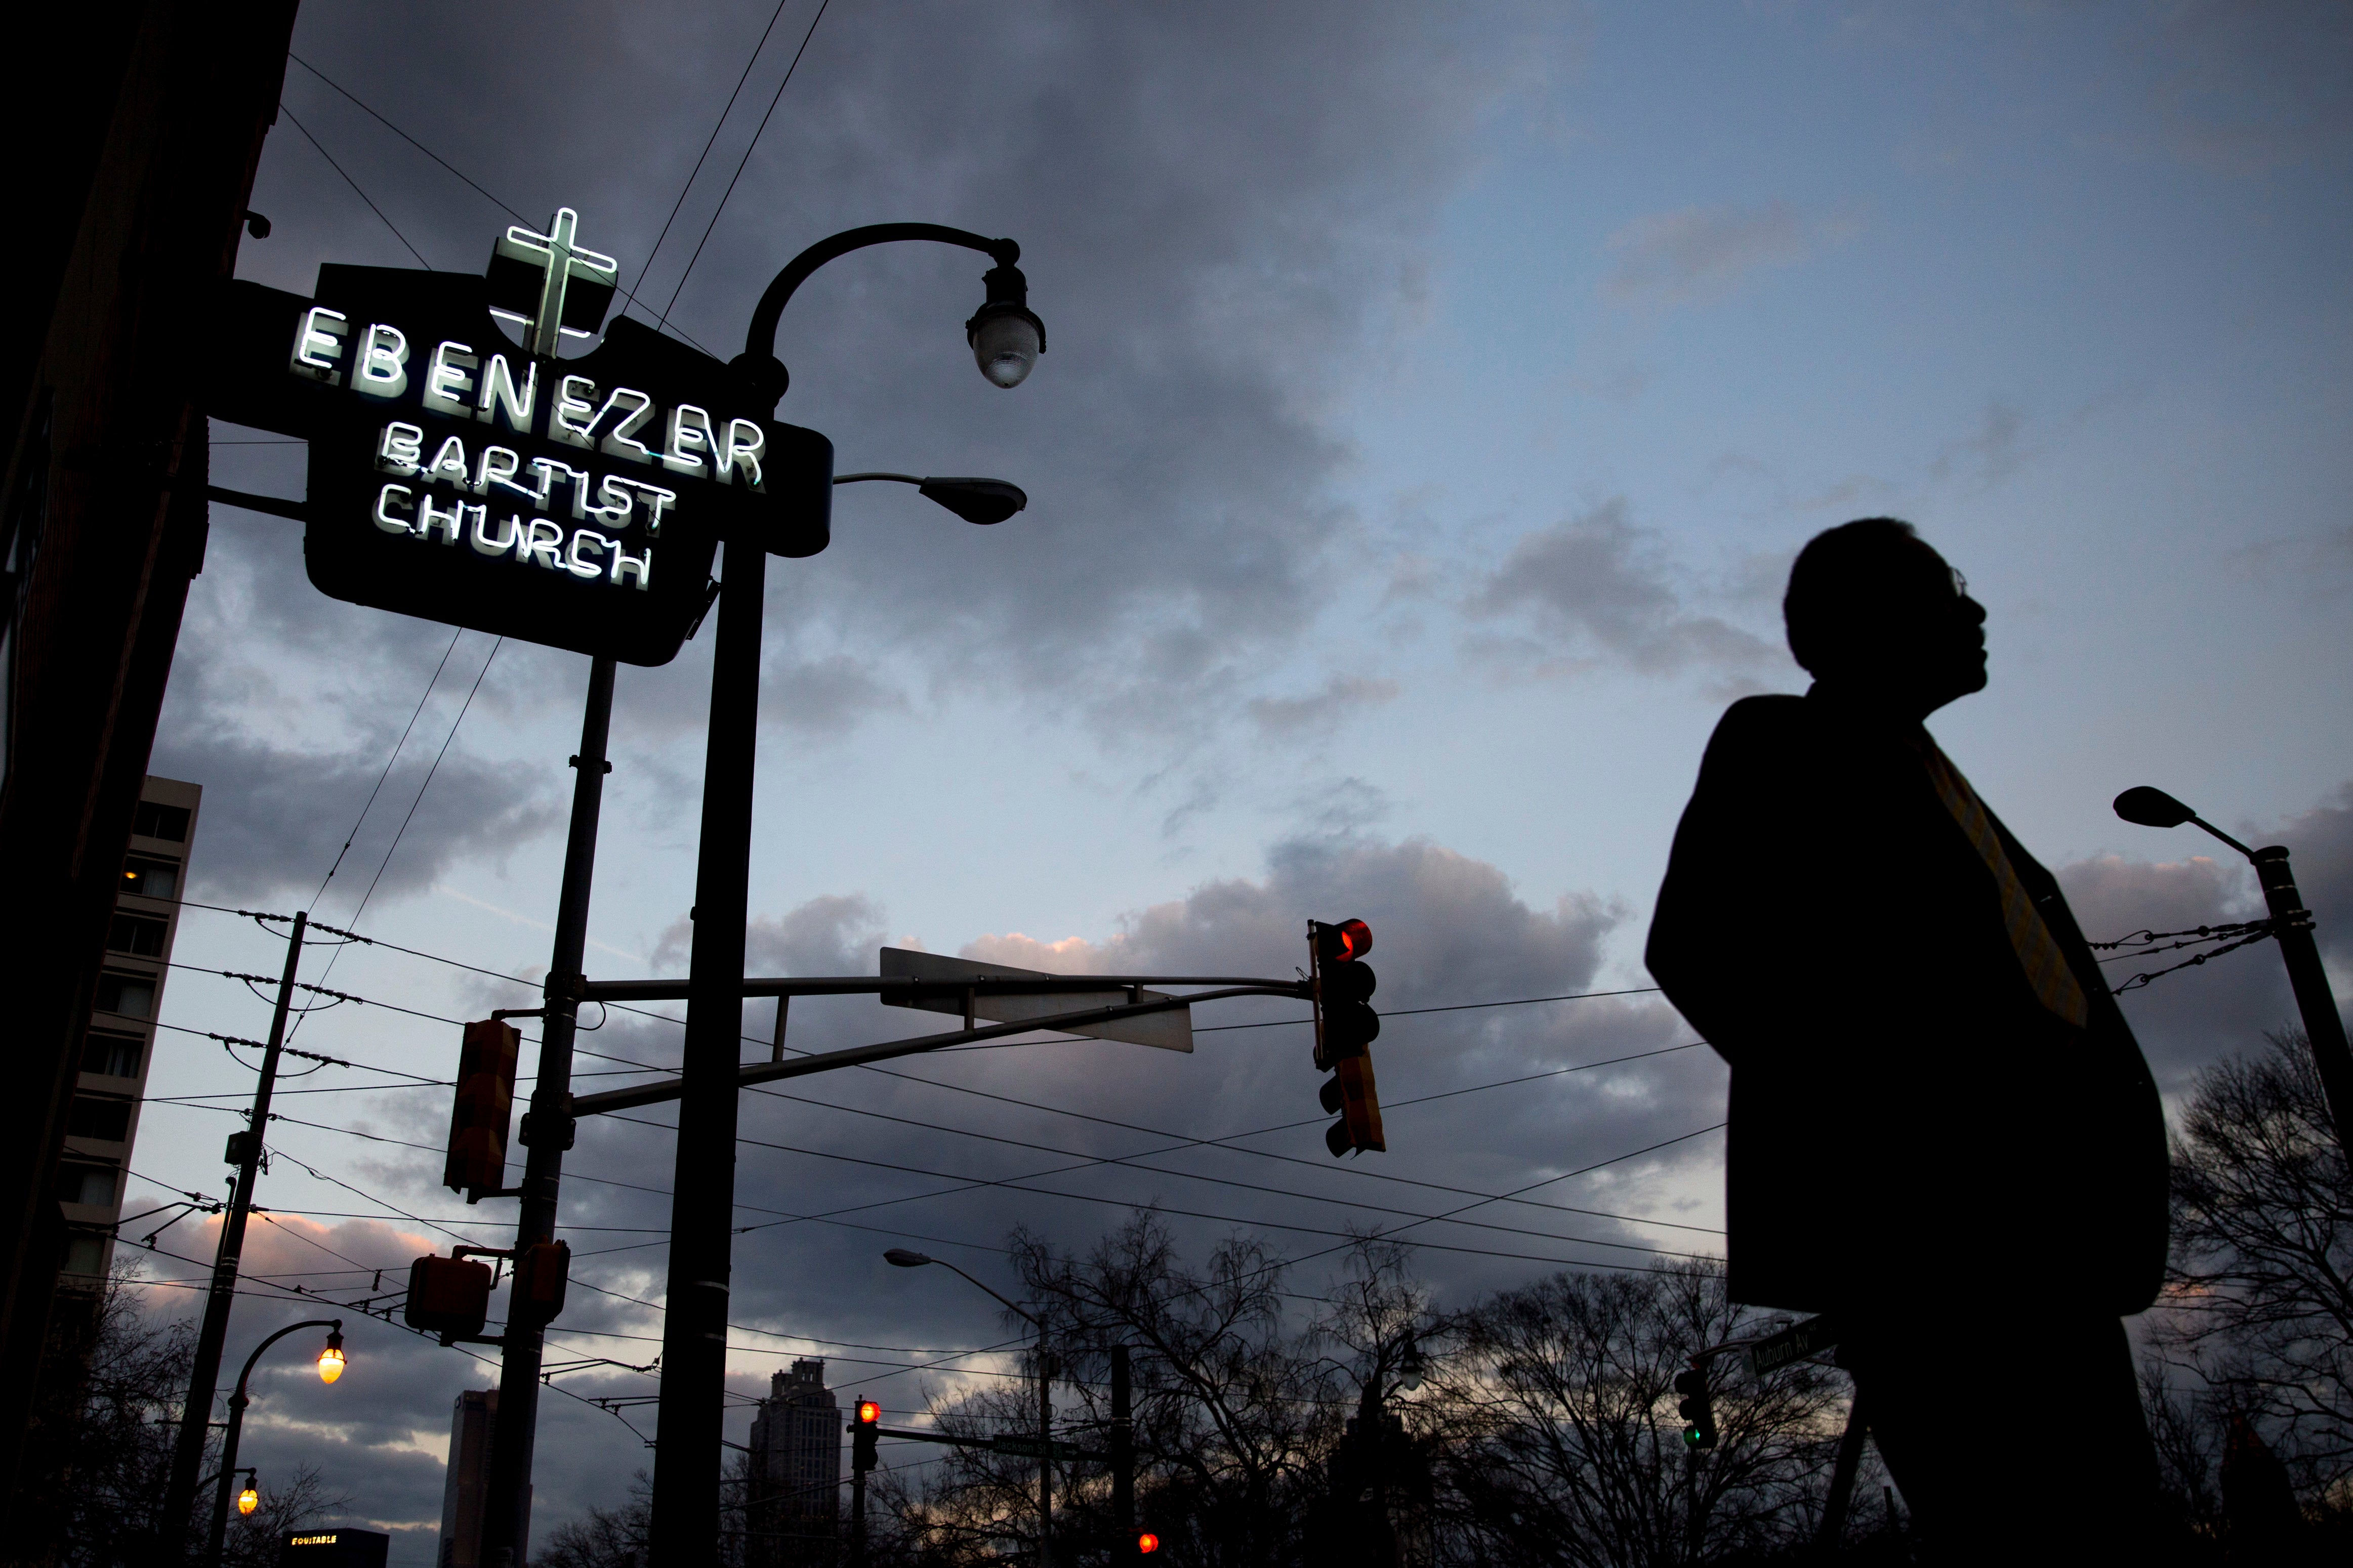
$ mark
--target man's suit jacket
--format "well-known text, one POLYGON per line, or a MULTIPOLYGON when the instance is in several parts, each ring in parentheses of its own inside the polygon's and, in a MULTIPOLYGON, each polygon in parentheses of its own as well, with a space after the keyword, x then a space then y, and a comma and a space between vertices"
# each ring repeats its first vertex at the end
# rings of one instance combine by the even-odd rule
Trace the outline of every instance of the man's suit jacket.
POLYGON ((1679 828, 1645 956, 1666 994, 1732 1068, 1727 1173, 1730 1286, 1735 1300, 1800 1310, 1924 1305, 1973 1286, 2123 1315, 2146 1309, 2159 1286, 2166 1255, 2168 1163, 2162 1111, 2148 1069, 2053 879, 1996 822, 2013 868, 2066 956, 2090 1004, 2087 1029, 2052 1015, 2034 995, 2005 931, 1996 878, 1938 796, 1915 747, 1919 730, 1879 721, 1817 688, 1804 698, 1759 696, 1735 703, 1718 725, 1679 828))

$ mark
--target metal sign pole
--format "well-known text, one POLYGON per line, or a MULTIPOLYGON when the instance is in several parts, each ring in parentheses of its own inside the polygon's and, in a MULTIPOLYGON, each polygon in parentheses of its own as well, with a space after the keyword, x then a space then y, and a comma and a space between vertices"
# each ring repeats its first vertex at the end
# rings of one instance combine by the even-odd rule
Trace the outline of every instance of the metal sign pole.
POLYGON ((766 555, 757 541, 737 540, 728 543, 714 652, 680 1104, 657 1442, 649 1545, 652 1568, 703 1568, 718 1540, 744 978, 766 555))
MULTIPOLYGON (((516 1254, 554 1237, 564 1152, 572 1146, 574 1124, 569 1107, 574 1041, 601 803, 616 666, 611 657, 596 657, 591 662, 579 753, 572 759, 576 777, 542 1026, 536 1082, 525 1124, 527 1152, 515 1245, 516 1254)), ((528 1532, 527 1517, 545 1326, 510 1309, 506 1326, 481 1529, 480 1562, 502 1568, 520 1563, 528 1532)))

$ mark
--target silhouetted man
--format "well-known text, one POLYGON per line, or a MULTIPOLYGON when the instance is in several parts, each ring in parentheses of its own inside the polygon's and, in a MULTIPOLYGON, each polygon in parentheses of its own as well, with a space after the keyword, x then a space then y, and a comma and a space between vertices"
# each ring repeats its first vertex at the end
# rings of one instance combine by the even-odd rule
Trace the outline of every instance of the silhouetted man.
POLYGON ((1929 712, 1987 686, 1983 611, 1943 559, 1899 521, 1868 518, 1819 534, 1797 558, 1783 606, 1792 654, 1816 679, 1807 695, 1746 698, 1719 721, 1675 839, 1645 957, 1667 995, 1731 1067, 1726 1197, 1731 1295, 1754 1305, 1839 1314, 1865 1419, 1919 1527, 1959 1562, 2000 1549, 2057 1543, 2112 1554, 2138 1542, 2154 1502, 2155 1466, 2120 1317, 2147 1309, 2158 1289, 2166 1256, 2168 1163, 2161 1109, 2144 1059, 2052 879, 1999 822, 1921 725, 1929 712))

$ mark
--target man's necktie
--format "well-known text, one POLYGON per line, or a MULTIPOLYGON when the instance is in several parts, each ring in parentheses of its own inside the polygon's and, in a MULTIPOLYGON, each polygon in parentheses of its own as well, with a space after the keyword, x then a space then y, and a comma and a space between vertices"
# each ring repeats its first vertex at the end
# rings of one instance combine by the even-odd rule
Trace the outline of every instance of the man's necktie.
POLYGON ((1921 742, 1923 761, 1940 799, 1990 870, 1997 884, 2008 938, 2038 999, 2053 1015, 2081 1028, 2088 1024, 2087 998, 2053 936, 2025 889, 1979 798, 1938 747, 1924 734, 1921 742))

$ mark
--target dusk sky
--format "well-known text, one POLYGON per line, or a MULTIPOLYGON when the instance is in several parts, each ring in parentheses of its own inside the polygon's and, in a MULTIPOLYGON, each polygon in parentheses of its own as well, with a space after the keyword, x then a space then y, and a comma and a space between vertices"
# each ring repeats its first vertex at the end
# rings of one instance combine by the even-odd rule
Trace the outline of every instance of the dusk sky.
MULTIPOLYGON (((929 245, 865 250, 818 272, 783 318, 784 418, 829 435, 839 469, 1000 476, 1031 497, 1010 522, 975 529, 898 486, 841 489, 827 552, 770 563, 752 915, 758 973, 871 973, 884 942, 1057 969, 1291 973, 1308 918, 1369 921, 1384 1011, 1614 991, 1638 994, 1390 1018, 1376 1048, 1390 1152, 1332 1163, 1302 1026, 1203 1033, 1189 1058, 1101 1042, 1034 1044, 803 1079, 744 1105, 731 1379, 747 1395, 798 1354, 899 1421, 1014 1365, 996 1304, 944 1271, 891 1271, 881 1249, 916 1245, 1012 1290, 1005 1237, 1018 1224, 1073 1251, 1153 1204, 1196 1258, 1234 1228, 1259 1227, 1321 1291, 1349 1230, 1389 1227, 1559 1176, 1528 1195, 1402 1233, 1441 1308, 1553 1271, 1721 1252, 1722 1067, 1648 987, 1639 952, 1672 833, 1711 726, 1736 695, 1804 689, 1778 627, 1788 562, 1813 532, 1862 514, 1911 519, 1989 606, 1992 684, 1930 724, 1989 802, 2064 882, 2093 940, 2259 913, 2252 878, 2211 839, 2119 823, 2111 797, 2155 783, 2249 842, 2289 845, 2341 994, 2353 994, 2353 779, 2346 620, 2353 597, 2353 14, 2332 3, 1497 5, 918 4, 344 5, 303 7, 239 275, 307 295, 322 262, 480 270, 503 227, 568 207, 665 329, 730 358, 766 279, 806 244, 867 222, 927 220, 1017 238, 1050 350, 1014 392, 984 382, 963 341, 985 259, 929 245)), ((194 897, 316 918, 517 978, 515 984, 375 948, 311 957, 304 978, 441 1018, 530 1005, 546 963, 587 659, 327 600, 305 580, 300 524, 216 507, 150 771, 204 785, 194 897)), ((283 1089, 248 1268, 343 1301, 428 1247, 512 1239, 512 1205, 438 1186, 449 1092, 333 1067, 283 1089)), ((451 1397, 495 1380, 485 1363, 353 1315, 350 1373, 327 1390, 296 1363, 260 1388, 243 1441, 265 1478, 311 1461, 410 1568, 432 1562, 451 1397)), ((685 973, 712 635, 664 668, 621 669, 587 967, 596 979, 685 973)), ((581 1131, 564 1196, 576 1281, 550 1357, 652 1360, 673 1149, 668 1108, 581 1131)), ((2126 1008, 2167 1091, 2295 1016, 2274 949, 2259 945, 2132 993, 2126 1008)), ((128 1196, 221 1185, 218 1150, 252 1077, 199 1033, 164 1034, 128 1196)), ((652 1454, 617 1416, 554 1392, 543 1397, 533 1535, 618 1498, 652 1454)), ((438 1079, 455 1067, 458 1029, 374 1005, 311 1016, 300 1047, 438 1079)), ((162 1016, 179 1029, 261 1036, 269 1008, 236 981, 180 971, 162 1016)), ((301 448, 216 423, 214 483, 299 497, 301 448)), ((275 973, 283 952, 247 920, 192 910, 174 957, 192 967, 275 973)), ((795 1006, 793 1044, 818 1050, 918 1031, 909 1015, 849 1000, 795 1006)), ((584 1050, 674 1065, 679 1029, 617 1010, 584 1050)), ((2033 1068, 1988 1051, 1953 1068, 1957 1094, 2032 1094, 2033 1068)), ((1788 843, 1789 858, 1851 861, 1862 921, 1878 866, 1868 843, 1788 843)), ((1757 931, 1804 972, 1837 963, 1837 931, 1757 931)), ((298 1310, 247 1296, 229 1333, 233 1358, 298 1310)), ((556 1378, 582 1397, 653 1391, 615 1364, 556 1378)), ((1195 1026, 1295 1018, 1301 1008, 1219 1005, 1195 1026)), ((180 1226, 164 1245, 209 1262, 211 1237, 180 1226)), ((147 1275, 186 1282, 203 1269, 159 1254, 147 1275)))

